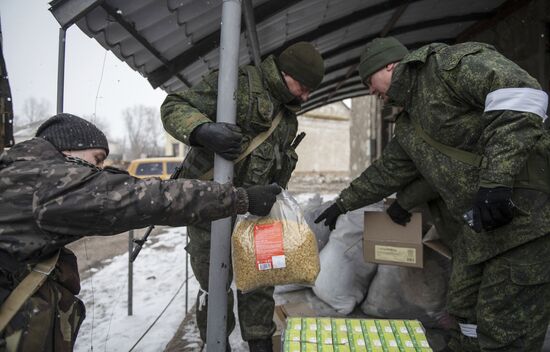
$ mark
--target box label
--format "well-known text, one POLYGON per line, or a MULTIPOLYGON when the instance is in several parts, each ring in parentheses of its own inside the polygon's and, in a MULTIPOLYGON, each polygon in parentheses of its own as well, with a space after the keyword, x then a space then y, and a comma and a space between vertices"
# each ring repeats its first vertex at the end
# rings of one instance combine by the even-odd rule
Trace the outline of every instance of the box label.
POLYGON ((282 222, 273 222, 275 223, 256 225, 254 227, 254 242, 257 268, 261 271, 266 270, 284 268, 286 264, 283 246, 283 239, 282 222))
POLYGON ((389 246, 379 245, 375 245, 375 260, 380 260, 398 262, 403 263, 416 264, 416 248, 409 248, 389 246))

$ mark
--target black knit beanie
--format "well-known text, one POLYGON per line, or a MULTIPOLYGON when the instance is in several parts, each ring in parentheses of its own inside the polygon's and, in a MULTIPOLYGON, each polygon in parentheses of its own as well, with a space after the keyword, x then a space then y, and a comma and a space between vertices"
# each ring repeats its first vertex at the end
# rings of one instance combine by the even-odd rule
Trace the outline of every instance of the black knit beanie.
POLYGON ((109 154, 108 142, 104 133, 98 129, 95 125, 88 121, 77 116, 65 113, 61 113, 54 116, 45 121, 37 130, 36 137, 41 137, 53 144, 59 151, 77 150, 81 150, 99 148, 103 149, 109 154))

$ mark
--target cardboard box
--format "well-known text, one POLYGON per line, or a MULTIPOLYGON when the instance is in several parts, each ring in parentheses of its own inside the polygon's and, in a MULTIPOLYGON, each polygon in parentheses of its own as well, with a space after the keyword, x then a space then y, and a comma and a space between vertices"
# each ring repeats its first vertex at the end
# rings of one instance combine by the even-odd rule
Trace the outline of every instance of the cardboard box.
POLYGON ((394 223, 386 212, 365 212, 364 221, 364 229, 363 244, 365 261, 375 263, 396 265, 420 268, 423 268, 422 218, 421 213, 412 213, 411 221, 405 226, 394 223))
POLYGON ((452 259, 452 253, 450 249, 440 239, 435 226, 432 226, 426 234, 423 239, 424 245, 430 248, 441 255, 448 259, 452 259))
POLYGON ((315 311, 306 303, 300 302, 302 303, 288 303, 283 305, 279 305, 275 307, 273 320, 274 320, 276 326, 276 330, 272 338, 273 347, 273 351, 279 352, 282 348, 281 341, 282 333, 286 327, 287 317, 315 317, 315 311))

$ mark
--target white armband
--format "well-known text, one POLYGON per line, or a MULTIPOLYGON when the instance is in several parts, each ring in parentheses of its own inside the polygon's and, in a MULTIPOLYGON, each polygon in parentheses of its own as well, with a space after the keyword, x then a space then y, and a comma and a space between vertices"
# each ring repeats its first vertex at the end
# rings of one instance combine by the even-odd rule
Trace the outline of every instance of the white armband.
POLYGON ((504 88, 493 91, 487 95, 485 103, 485 112, 499 110, 512 110, 533 113, 545 119, 548 105, 548 96, 544 91, 531 88, 504 88))
POLYGON ((477 338, 477 325, 473 324, 466 324, 458 323, 459 326, 462 334, 468 337, 475 338, 477 338))

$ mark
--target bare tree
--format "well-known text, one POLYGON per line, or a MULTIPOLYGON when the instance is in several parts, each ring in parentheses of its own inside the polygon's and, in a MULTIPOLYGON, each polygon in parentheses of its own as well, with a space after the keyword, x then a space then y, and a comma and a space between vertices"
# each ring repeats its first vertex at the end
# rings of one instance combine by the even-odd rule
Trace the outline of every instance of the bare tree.
POLYGON ((50 116, 50 103, 43 98, 39 100, 34 97, 30 97, 25 100, 23 107, 23 115, 19 124, 21 125, 25 125, 29 124, 45 119, 50 116))
POLYGON ((127 144, 129 157, 135 158, 143 156, 157 156, 163 154, 162 150, 161 141, 163 136, 161 122, 157 109, 141 105, 136 105, 132 107, 127 108, 123 111, 123 115, 127 132, 127 144))
POLYGON ((108 126, 104 119, 101 117, 94 114, 86 115, 81 116, 88 121, 92 123, 99 129, 105 133, 109 140, 109 131, 108 126))

